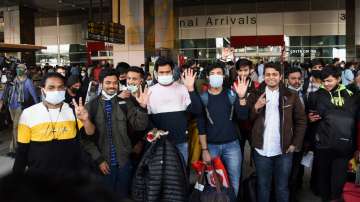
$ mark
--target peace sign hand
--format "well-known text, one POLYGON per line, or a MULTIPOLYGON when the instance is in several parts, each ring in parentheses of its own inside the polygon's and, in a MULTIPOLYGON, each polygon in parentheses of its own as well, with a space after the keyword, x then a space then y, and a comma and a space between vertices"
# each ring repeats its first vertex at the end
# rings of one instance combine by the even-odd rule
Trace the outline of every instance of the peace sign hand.
POLYGON ((142 108, 146 108, 148 103, 149 98, 151 93, 149 93, 148 88, 148 87, 143 88, 141 85, 138 95, 137 94, 136 99, 139 104, 142 108))
POLYGON ((236 83, 234 83, 234 88, 239 97, 240 98, 244 98, 246 96, 247 88, 248 90, 249 81, 246 77, 242 76, 241 79, 238 75, 238 82, 236 83))
POLYGON ((254 107, 256 112, 258 112, 259 109, 263 108, 266 104, 266 99, 265 97, 266 93, 264 92, 259 98, 256 103, 254 107))
POLYGON ((194 73, 195 72, 191 69, 189 68, 185 70, 182 75, 182 80, 185 86, 188 90, 190 92, 194 91, 194 86, 197 74, 196 72, 194 73))
POLYGON ((75 108, 75 113, 77 117, 80 121, 84 122, 89 120, 89 114, 85 107, 84 106, 82 100, 81 96, 79 99, 79 103, 78 104, 74 98, 73 97, 72 102, 75 108))

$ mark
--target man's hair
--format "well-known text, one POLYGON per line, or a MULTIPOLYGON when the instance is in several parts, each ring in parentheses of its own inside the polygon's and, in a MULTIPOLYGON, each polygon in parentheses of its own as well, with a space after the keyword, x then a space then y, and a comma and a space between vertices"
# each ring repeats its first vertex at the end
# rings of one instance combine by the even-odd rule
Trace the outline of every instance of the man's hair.
POLYGON ((315 59, 311 60, 311 68, 315 66, 315 65, 319 65, 324 66, 324 64, 323 60, 319 59, 315 59))
POLYGON ((302 73, 301 69, 294 67, 292 67, 288 69, 287 77, 291 76, 290 75, 290 74, 295 73, 300 73, 301 76, 302 74, 302 73))
POLYGON ((28 67, 24 64, 19 64, 18 63, 17 68, 21 68, 26 70, 27 68, 28 67))
POLYGON ((272 62, 268 62, 270 63, 266 63, 264 66, 264 71, 265 73, 266 69, 270 68, 274 69, 280 73, 280 75, 282 75, 281 66, 280 68, 279 64, 276 64, 272 62))
POLYGON ((184 70, 185 69, 189 68, 195 64, 196 64, 196 61, 194 59, 191 59, 187 60, 183 66, 184 70))
POLYGON ((45 87, 46 81, 50 78, 57 78, 61 80, 62 80, 62 81, 64 84, 65 85, 66 80, 64 76, 59 73, 55 72, 50 72, 46 74, 45 74, 42 79, 41 84, 42 87, 45 87))
POLYGON ((159 66, 169 65, 171 68, 172 71, 174 68, 174 63, 171 59, 164 57, 159 57, 156 61, 154 67, 154 68, 157 73, 159 66))
POLYGON ((327 65, 322 69, 321 74, 321 80, 324 80, 330 76, 333 76, 335 78, 340 78, 341 76, 341 69, 339 67, 335 67, 337 66, 330 64, 332 65, 327 65))
POLYGON ((120 75, 127 73, 127 72, 130 67, 131 66, 127 63, 125 62, 121 62, 119 63, 118 63, 116 67, 116 70, 119 76, 120 75))
POLYGON ((117 79, 119 74, 115 69, 103 69, 100 73, 99 77, 99 81, 102 83, 106 77, 111 76, 115 76, 117 79))
POLYGON ((137 66, 131 66, 128 70, 127 72, 132 72, 139 73, 142 79, 143 78, 144 78, 145 73, 144 73, 143 69, 137 66))
POLYGON ((58 66, 57 65, 56 70, 61 69, 66 71, 67 69, 63 66, 58 66))
POLYGON ((332 63, 335 64, 335 63, 340 61, 340 59, 338 58, 333 58, 332 63))
POLYGON ((215 69, 220 68, 222 70, 223 74, 225 74, 225 70, 224 63, 220 62, 215 62, 213 63, 209 65, 208 64, 207 71, 207 75, 210 75, 210 72, 215 69))
POLYGON ((235 65, 236 69, 236 70, 240 70, 241 66, 242 67, 248 66, 250 70, 252 68, 252 64, 253 64, 250 60, 246 59, 239 59, 236 63, 235 65))

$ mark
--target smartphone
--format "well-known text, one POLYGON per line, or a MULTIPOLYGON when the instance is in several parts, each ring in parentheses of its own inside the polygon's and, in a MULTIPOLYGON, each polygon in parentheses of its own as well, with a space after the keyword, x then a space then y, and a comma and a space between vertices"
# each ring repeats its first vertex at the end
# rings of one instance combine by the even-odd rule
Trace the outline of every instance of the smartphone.
POLYGON ((309 110, 309 112, 314 114, 315 115, 319 115, 318 111, 314 110, 309 110))

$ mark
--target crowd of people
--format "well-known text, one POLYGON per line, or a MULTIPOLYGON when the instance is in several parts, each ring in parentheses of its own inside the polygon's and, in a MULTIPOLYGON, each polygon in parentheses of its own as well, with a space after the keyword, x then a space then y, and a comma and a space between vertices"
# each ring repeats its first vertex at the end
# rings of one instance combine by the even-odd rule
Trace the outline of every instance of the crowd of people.
POLYGON ((257 201, 268 202, 274 198, 279 202, 297 202, 297 192, 302 185, 304 167, 301 162, 310 152, 314 153, 311 178, 311 190, 324 201, 341 201, 343 188, 348 178, 348 163, 353 157, 358 163, 360 155, 360 115, 359 110, 360 78, 359 63, 341 62, 335 58, 332 64, 325 64, 319 58, 307 63, 287 63, 261 62, 255 65, 247 58, 229 62, 220 59, 203 67, 191 59, 178 68, 171 59, 159 57, 155 63, 153 73, 143 66, 139 67, 122 62, 115 67, 103 62, 92 68, 75 66, 71 68, 46 66, 42 68, 28 67, 22 63, 12 68, 3 68, 1 80, 4 86, 0 98, 0 110, 9 112, 12 122, 12 138, 9 155, 15 158, 13 173, 18 175, 75 176, 81 172, 93 177, 120 198, 132 198, 136 201, 187 201, 190 193, 188 180, 190 164, 199 159, 209 164, 214 157, 220 157, 225 166, 232 189, 239 200, 243 179, 244 149, 247 141, 251 147, 251 159, 255 164, 257 201))

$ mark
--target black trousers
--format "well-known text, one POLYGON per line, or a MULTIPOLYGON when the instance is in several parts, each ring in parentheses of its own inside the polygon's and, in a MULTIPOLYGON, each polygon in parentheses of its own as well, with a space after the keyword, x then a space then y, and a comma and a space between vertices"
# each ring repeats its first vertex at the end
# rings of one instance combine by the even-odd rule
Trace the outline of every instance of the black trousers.
POLYGON ((313 187, 316 191, 319 196, 324 200, 333 200, 341 198, 342 194, 343 187, 346 181, 347 175, 348 162, 350 158, 340 155, 336 152, 332 150, 328 149, 315 149, 314 156, 314 160, 313 169, 315 169, 312 175, 313 179, 313 187))
POLYGON ((304 167, 301 163, 303 157, 303 153, 302 151, 300 152, 294 152, 293 157, 292 169, 290 178, 289 179, 290 198, 290 201, 292 202, 296 201, 296 197, 297 191, 298 190, 301 188, 303 182, 304 168, 304 167))

